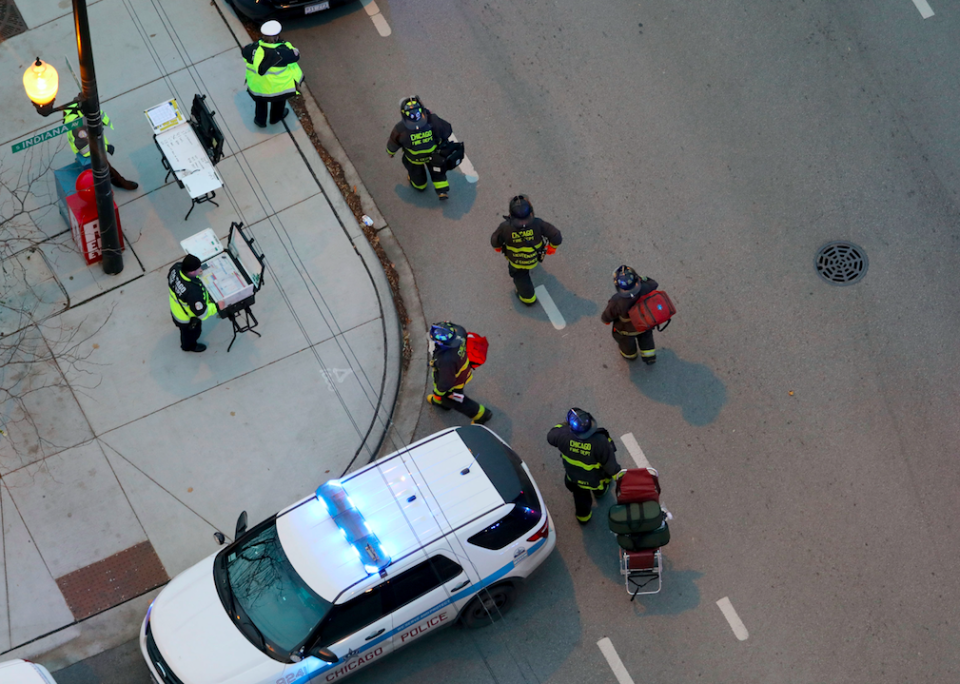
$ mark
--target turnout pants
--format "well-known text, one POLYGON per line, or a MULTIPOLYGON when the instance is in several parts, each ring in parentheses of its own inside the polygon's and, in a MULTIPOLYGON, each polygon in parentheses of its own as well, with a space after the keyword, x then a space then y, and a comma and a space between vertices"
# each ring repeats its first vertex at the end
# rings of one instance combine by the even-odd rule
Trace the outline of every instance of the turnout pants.
POLYGON ((582 488, 572 481, 569 477, 565 476, 564 483, 567 489, 573 494, 575 509, 575 514, 578 520, 583 523, 589 521, 592 515, 592 507, 594 495, 598 498, 603 496, 609 490, 609 483, 603 489, 597 490, 593 490, 582 488))
POLYGON ((621 355, 625 358, 631 360, 635 359, 639 356, 648 359, 656 357, 656 350, 654 341, 653 330, 649 330, 642 333, 623 332, 613 328, 612 335, 618 344, 621 355))
POLYGON ((473 420, 480 418, 487 410, 484 406, 468 397, 464 393, 462 401, 457 401, 453 399, 448 395, 442 397, 436 394, 431 394, 430 403, 446 409, 452 409, 473 420))
POLYGON ((536 302, 536 296, 530 273, 531 269, 525 269, 517 268, 512 264, 508 262, 508 272, 514 282, 519 299, 524 303, 529 305, 536 302))
POLYGON ((278 123, 282 120, 286 106, 286 102, 293 94, 285 94, 271 97, 251 96, 255 104, 255 116, 254 121, 257 126, 264 127, 267 125, 267 116, 269 107, 269 123, 274 124, 278 123))
POLYGON ((427 174, 429 173, 430 179, 437 194, 448 192, 449 188, 449 183, 446 175, 446 171, 435 171, 433 167, 426 163, 419 164, 412 162, 405 156, 402 159, 404 166, 407 170, 411 186, 420 191, 424 191, 427 186, 427 174))
POLYGON ((179 329, 180 333, 181 349, 184 351, 193 351, 196 347, 198 341, 202 331, 202 321, 198 318, 193 318, 187 323, 182 323, 171 316, 174 322, 179 329))

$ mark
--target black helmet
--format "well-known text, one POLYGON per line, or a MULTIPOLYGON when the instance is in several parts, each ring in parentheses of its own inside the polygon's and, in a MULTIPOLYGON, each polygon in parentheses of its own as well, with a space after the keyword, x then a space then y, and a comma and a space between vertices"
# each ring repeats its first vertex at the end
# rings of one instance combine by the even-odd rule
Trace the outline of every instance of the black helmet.
POLYGON ((533 216, 533 208, 528 196, 523 194, 519 194, 511 199, 509 205, 509 213, 512 218, 523 220, 533 216))
POLYGON ((424 109, 419 97, 415 95, 401 100, 400 105, 400 110, 404 120, 418 124, 424 119, 424 109))
POLYGON ((640 291, 641 281, 635 270, 630 267, 622 264, 614 273, 614 280, 615 286, 618 292, 624 295, 633 295, 640 291))
POLYGON ((567 422, 573 432, 580 437, 584 438, 588 437, 594 433, 596 429, 593 417, 587 412, 582 409, 574 407, 570 409, 567 414, 567 422))
POLYGON ((429 334, 431 339, 437 345, 443 348, 451 348, 459 346, 460 341, 456 330, 453 323, 449 322, 439 322, 431 325, 429 334))

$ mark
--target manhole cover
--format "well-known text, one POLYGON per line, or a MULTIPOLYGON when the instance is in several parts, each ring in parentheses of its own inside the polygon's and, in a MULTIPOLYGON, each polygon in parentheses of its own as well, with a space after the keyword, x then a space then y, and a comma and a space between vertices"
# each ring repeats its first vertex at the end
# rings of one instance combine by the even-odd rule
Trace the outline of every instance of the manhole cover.
POLYGON ((823 245, 818 251, 815 258, 815 267, 819 276, 831 284, 840 285, 848 285, 859 281, 867 271, 868 263, 866 252, 860 247, 852 243, 841 241, 834 241, 823 245))

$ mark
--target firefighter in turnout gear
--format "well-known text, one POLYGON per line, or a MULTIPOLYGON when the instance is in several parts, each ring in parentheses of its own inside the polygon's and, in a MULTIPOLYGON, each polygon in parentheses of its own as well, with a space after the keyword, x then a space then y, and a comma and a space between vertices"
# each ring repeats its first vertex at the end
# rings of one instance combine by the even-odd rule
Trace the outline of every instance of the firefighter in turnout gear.
POLYGON ((517 296, 527 306, 533 305, 537 300, 530 273, 547 255, 555 253, 556 249, 562 242, 561 232, 552 224, 534 216, 532 205, 528 197, 521 194, 512 198, 509 204, 509 213, 491 236, 491 246, 498 252, 502 252, 508 263, 508 271, 515 284, 517 296))
POLYGON ((623 473, 615 457, 616 448, 607 431, 598 427, 593 417, 587 412, 578 408, 568 410, 566 423, 556 425, 548 433, 547 442, 561 451, 565 473, 565 486, 573 494, 576 519, 583 525, 591 520, 593 498, 602 496, 608 491, 611 481, 618 479, 623 473))
POLYGON ((430 338, 434 345, 431 361, 434 389, 427 402, 444 410, 453 409, 470 418, 473 424, 484 424, 492 418, 492 411, 466 396, 463 391, 465 386, 472 378, 473 369, 466 352, 467 331, 461 326, 448 322, 440 322, 431 326, 430 338))
POLYGON ((169 301, 172 319, 180 330, 181 350, 192 352, 203 352, 207 346, 198 342, 202 329, 201 321, 218 312, 218 306, 211 300, 207 290, 200 280, 201 263, 198 257, 188 254, 182 261, 174 264, 168 272, 169 301))
POLYGON ((628 312, 636 304, 637 300, 658 288, 658 283, 651 278, 640 276, 630 266, 622 265, 614 272, 614 282, 617 292, 609 300, 605 309, 601 315, 601 319, 605 325, 613 324, 612 335, 617 342, 622 356, 626 359, 633 360, 639 356, 646 364, 651 365, 656 362, 656 350, 652 329, 639 334, 631 321, 628 312))
POLYGON ((402 118, 394 127, 387 142, 387 152, 392 157, 403 148, 403 164, 408 173, 408 179, 412 187, 419 191, 426 190, 428 172, 439 200, 447 200, 449 195, 449 183, 446 176, 446 170, 431 165, 431 159, 439 147, 449 139, 452 134, 452 127, 449 123, 425 108, 417 95, 401 100, 400 107, 402 118))
MULTIPOLYGON (((71 148, 81 166, 88 168, 91 166, 90 156, 91 152, 86 127, 83 125, 70 131, 67 136, 71 148)), ((140 186, 137 182, 126 179, 108 162, 108 166, 112 185, 125 190, 134 190, 140 186)), ((74 104, 66 107, 63 112, 63 123, 68 123, 77 119, 83 119, 83 115, 79 104, 74 104)), ((101 118, 104 129, 108 128, 113 128, 110 118, 101 110, 101 118)), ((115 147, 107 141, 105 129, 103 139, 107 154, 113 155, 115 147)))
POLYGON ((261 27, 261 39, 242 48, 241 52, 246 64, 246 81, 248 93, 255 103, 254 124, 262 128, 267 127, 267 116, 269 107, 269 124, 279 123, 289 112, 286 103, 287 99, 299 93, 299 88, 305 78, 298 64, 300 53, 291 43, 284 41, 280 38, 281 24, 275 20, 264 23, 261 27))

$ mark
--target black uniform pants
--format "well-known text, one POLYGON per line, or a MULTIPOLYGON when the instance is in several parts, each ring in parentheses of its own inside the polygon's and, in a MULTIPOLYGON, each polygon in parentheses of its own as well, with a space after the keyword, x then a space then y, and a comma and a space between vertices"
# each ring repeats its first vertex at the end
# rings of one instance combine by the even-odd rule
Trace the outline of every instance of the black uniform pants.
POLYGON ((621 332, 614 328, 611 334, 618 344, 622 357, 632 360, 640 356, 647 358, 654 358, 656 354, 656 349, 654 341, 653 330, 649 330, 642 333, 629 333, 621 332))
POLYGON ((508 261, 508 271, 515 284, 516 290, 521 301, 526 304, 533 304, 536 300, 535 290, 530 273, 531 269, 516 268, 508 261))
POLYGON ((566 475, 564 483, 566 487, 573 495, 575 507, 575 516, 582 522, 589 520, 592 514, 592 507, 594 495, 598 498, 606 494, 609 488, 609 483, 603 489, 597 490, 586 489, 579 486, 575 483, 566 475))
POLYGON ((267 123, 268 106, 270 115, 269 120, 270 125, 278 123, 282 120, 284 111, 286 107, 286 102, 293 94, 287 94, 269 97, 264 97, 251 95, 255 105, 255 124, 260 127, 265 127, 267 123))
POLYGON ((180 330, 181 349, 184 351, 193 351, 196 347, 198 341, 202 331, 202 321, 198 318, 192 318, 189 323, 182 323, 173 317, 174 322, 180 330))
MULTIPOLYGON (((451 398, 449 394, 440 398, 439 405, 445 408, 454 410, 466 416, 472 420, 479 418, 486 411, 485 407, 468 397, 464 394, 461 402, 451 398)), ((435 399, 441 395, 433 394, 435 399)))
POLYGON ((449 192, 449 183, 446 176, 446 171, 440 170, 436 170, 427 163, 421 164, 412 163, 405 155, 402 160, 404 166, 407 170, 412 187, 420 191, 426 190, 427 184, 427 174, 429 173, 430 179, 437 194, 449 192))

